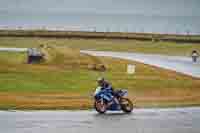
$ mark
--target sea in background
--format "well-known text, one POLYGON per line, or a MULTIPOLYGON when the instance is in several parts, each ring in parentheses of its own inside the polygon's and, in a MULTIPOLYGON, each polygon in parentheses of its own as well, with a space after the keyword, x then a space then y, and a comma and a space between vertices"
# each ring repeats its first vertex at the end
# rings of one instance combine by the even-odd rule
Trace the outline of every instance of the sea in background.
POLYGON ((156 33, 179 34, 200 34, 200 0, 41 0, 0 0, 0 29, 37 29, 60 30, 88 31, 105 32, 135 32, 156 33))

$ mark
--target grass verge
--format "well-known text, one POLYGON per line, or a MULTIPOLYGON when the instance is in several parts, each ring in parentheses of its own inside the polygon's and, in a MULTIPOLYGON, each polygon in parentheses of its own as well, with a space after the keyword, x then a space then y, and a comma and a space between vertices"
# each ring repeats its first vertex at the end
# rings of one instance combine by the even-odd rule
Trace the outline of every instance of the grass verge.
MULTIPOLYGON (((87 109, 92 108, 93 100, 91 96, 96 86, 96 80, 98 76, 103 76, 111 82, 115 88, 127 88, 129 92, 129 98, 133 100, 137 107, 152 107, 185 106, 189 106, 200 105, 200 80, 171 71, 158 68, 135 62, 111 58, 105 58, 97 59, 91 61, 89 57, 85 57, 80 61, 86 60, 90 60, 89 62, 96 63, 96 60, 106 65, 107 69, 107 72, 102 72, 90 70, 84 67, 80 67, 81 63, 80 62, 74 65, 74 61, 79 61, 79 53, 74 57, 72 62, 67 58, 67 54, 61 56, 57 56, 53 62, 58 62, 56 63, 49 63, 30 65, 24 63, 26 58, 23 53, 5 53, 0 53, 0 59, 1 63, 0 68, 0 109, 28 109, 32 110, 39 109, 87 109), (132 64, 136 65, 136 73, 133 75, 127 75, 126 70, 127 64, 132 64)), ((61 50, 58 54, 65 54, 61 50)))

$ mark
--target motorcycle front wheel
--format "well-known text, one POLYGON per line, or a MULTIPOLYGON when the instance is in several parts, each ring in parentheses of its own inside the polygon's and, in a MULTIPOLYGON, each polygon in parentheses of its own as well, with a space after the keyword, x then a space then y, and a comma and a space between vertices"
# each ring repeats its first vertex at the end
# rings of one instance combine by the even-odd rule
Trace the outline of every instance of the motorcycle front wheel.
POLYGON ((133 103, 127 98, 121 98, 120 101, 121 108, 123 112, 127 113, 131 113, 133 109, 133 103))
POLYGON ((107 106, 105 102, 100 100, 99 101, 95 101, 94 106, 96 111, 101 114, 105 113, 107 109, 107 106))

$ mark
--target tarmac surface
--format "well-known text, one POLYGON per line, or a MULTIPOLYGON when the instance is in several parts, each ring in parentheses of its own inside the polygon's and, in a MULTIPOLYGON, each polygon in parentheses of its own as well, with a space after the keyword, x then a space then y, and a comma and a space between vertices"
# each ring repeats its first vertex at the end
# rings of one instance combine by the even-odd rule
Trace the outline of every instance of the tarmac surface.
POLYGON ((142 63, 151 65, 167 69, 171 70, 184 74, 198 78, 200 78, 200 58, 196 63, 192 62, 192 57, 176 56, 157 55, 151 54, 132 53, 124 52, 114 52, 96 51, 82 51, 80 52, 85 53, 96 56, 105 56, 118 58, 131 60, 140 62, 142 63))
POLYGON ((136 109, 130 114, 125 114, 121 112, 108 112, 102 116, 94 111, 0 111, 0 132, 5 133, 100 133, 104 132, 105 133, 109 132, 112 133, 200 133, 200 125, 199 127, 200 119, 200 108, 196 107, 189 108, 178 108, 156 109, 136 109))

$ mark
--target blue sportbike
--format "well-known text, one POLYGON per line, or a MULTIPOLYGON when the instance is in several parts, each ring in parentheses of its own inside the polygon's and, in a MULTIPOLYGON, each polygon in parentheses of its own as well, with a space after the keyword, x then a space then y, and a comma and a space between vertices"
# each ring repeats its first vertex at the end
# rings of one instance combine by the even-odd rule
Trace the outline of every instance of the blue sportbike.
POLYGON ((94 103, 94 107, 96 110, 98 112, 102 114, 109 110, 112 111, 121 111, 121 110, 126 113, 131 113, 133 109, 133 104, 127 97, 126 99, 127 91, 125 90, 118 90, 114 92, 114 95, 104 89, 102 91, 101 87, 97 87, 95 91, 94 96, 95 101, 94 103))

